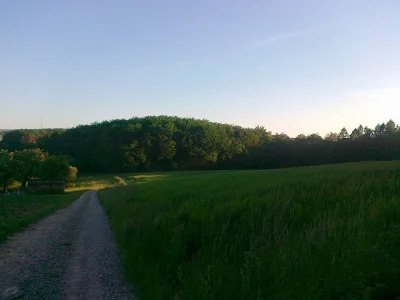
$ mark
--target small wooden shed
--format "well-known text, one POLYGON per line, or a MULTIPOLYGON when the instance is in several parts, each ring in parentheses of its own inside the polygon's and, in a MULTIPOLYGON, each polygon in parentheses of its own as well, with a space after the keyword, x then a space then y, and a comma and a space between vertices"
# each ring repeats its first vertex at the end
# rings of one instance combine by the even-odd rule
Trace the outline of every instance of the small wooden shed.
POLYGON ((33 192, 43 190, 50 190, 59 192, 63 192, 65 190, 66 182, 65 180, 55 180, 51 181, 37 180, 29 180, 28 183, 28 190, 29 192, 33 192))

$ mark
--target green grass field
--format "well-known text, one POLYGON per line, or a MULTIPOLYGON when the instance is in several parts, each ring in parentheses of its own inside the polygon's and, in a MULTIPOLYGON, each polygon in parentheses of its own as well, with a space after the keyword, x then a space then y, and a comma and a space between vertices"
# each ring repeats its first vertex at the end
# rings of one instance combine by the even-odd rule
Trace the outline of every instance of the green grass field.
POLYGON ((400 294, 400 162, 368 162, 337 165, 260 171, 190 172, 164 173, 148 175, 124 175, 132 181, 143 183, 100 191, 100 198, 107 212, 119 246, 128 277, 137 286, 139 299, 356 299, 396 299, 400 294))
POLYGON ((26 228, 29 224, 34 223, 56 211, 66 206, 76 199, 87 190, 95 190, 110 187, 125 185, 125 183, 121 178, 110 175, 98 175, 86 176, 79 177, 75 182, 68 183, 65 195, 0 195, 0 242, 4 241, 9 236, 26 228))
POLYGON ((68 195, 0 195, 0 242, 4 241, 10 235, 22 230, 30 224, 35 222, 47 216, 53 212, 66 206, 78 197, 76 193, 68 195))

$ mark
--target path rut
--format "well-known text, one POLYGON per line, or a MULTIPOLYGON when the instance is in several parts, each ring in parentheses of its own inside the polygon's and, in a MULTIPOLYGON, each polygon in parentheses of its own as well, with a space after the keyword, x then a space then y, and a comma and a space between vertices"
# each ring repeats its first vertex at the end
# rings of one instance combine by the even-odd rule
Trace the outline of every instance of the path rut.
POLYGON ((67 208, 61 210, 27 229, 27 230, 10 238, 5 246, 0 247, 0 299, 125 299, 135 299, 133 287, 124 279, 114 239, 105 213, 99 202, 96 191, 89 191, 84 194, 67 208))

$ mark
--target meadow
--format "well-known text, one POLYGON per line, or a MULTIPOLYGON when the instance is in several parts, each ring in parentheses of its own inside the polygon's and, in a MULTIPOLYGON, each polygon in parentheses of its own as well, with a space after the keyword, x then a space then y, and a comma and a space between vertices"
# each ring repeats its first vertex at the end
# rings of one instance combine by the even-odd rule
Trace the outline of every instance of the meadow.
POLYGON ((56 211, 57 210, 65 207, 80 196, 85 191, 117 186, 121 185, 125 185, 124 181, 118 177, 110 175, 84 175, 69 183, 68 184, 64 195, 47 195, 43 194, 37 195, 0 195, 0 242, 4 242, 7 237, 26 228, 29 224, 34 223, 56 211))
POLYGON ((26 228, 29 224, 34 223, 55 211, 64 207, 65 207, 78 197, 75 193, 68 195, 0 195, 0 242, 5 241, 7 237, 26 228))
POLYGON ((117 241, 128 278, 135 284, 140 299, 381 299, 396 299, 400 294, 400 162, 366 162, 287 169, 245 171, 185 172, 152 174, 148 175, 132 174, 121 175, 131 181, 141 183, 122 187, 100 190, 100 199, 108 215, 117 241))

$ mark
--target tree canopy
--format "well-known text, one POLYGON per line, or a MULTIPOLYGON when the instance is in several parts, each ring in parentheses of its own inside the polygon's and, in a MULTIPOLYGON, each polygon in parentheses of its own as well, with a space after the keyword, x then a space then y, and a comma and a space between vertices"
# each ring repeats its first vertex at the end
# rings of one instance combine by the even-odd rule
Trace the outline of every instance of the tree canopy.
POLYGON ((29 178, 34 177, 38 177, 40 172, 40 166, 43 161, 47 158, 48 154, 40 149, 37 148, 33 149, 26 149, 19 151, 14 151, 13 156, 12 164, 14 172, 14 178, 21 183, 21 186, 24 187, 29 178))
POLYGON ((376 125, 374 129, 360 125, 349 133, 345 127, 336 133, 332 131, 323 138, 317 133, 309 135, 302 134, 295 138, 291 138, 283 132, 274 134, 262 127, 248 128, 232 125, 215 123, 204 120, 163 116, 150 116, 141 118, 134 118, 127 120, 116 120, 79 126, 66 130, 17 130, 9 132, 0 144, 3 148, 13 151, 40 148, 52 155, 63 155, 82 172, 117 172, 152 171, 186 169, 203 169, 222 168, 226 169, 249 168, 271 168, 366 160, 400 159, 400 130, 393 120, 376 125))
POLYGON ((77 175, 78 169, 69 165, 67 158, 63 156, 50 155, 46 152, 38 148, 33 149, 26 149, 19 151, 10 152, 5 149, 0 149, 0 189, 5 193, 10 185, 14 183, 19 183, 22 189, 26 186, 26 182, 31 179, 37 179, 51 181, 63 179, 66 180, 74 180, 77 175))
POLYGON ((70 167, 66 158, 62 156, 52 156, 48 157, 41 163, 39 172, 39 176, 41 179, 48 180, 67 179, 70 175, 70 167))

